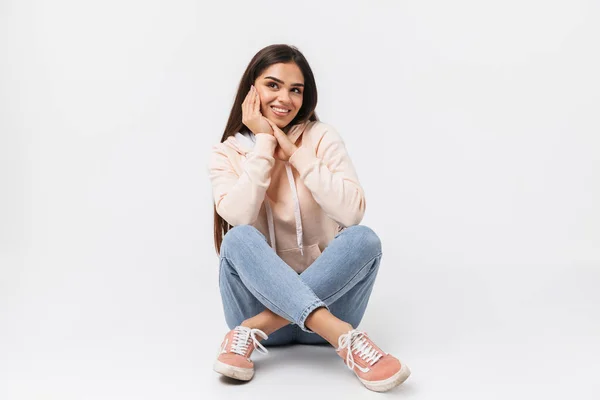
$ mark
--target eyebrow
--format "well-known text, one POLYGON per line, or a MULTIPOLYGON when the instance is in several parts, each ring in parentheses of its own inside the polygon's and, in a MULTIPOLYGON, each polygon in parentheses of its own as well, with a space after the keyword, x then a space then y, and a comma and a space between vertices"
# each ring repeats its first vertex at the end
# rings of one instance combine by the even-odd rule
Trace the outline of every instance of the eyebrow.
MULTIPOLYGON (((282 84, 284 84, 285 83, 281 80, 277 78, 270 76, 268 76, 263 79, 270 79, 282 84)), ((304 87, 304 84, 300 83, 294 83, 290 85, 296 87, 304 87)))

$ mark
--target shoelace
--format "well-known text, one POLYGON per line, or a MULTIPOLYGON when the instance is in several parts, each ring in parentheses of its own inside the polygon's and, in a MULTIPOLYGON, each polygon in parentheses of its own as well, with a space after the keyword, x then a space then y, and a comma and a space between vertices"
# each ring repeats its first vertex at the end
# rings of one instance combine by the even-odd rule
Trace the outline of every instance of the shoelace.
POLYGON ((356 351, 358 356, 370 365, 373 365, 384 355, 371 345, 364 332, 356 330, 352 330, 347 333, 340 336, 338 340, 338 352, 345 348, 347 349, 346 362, 348 368, 352 370, 356 367, 363 372, 368 372, 369 368, 363 368, 355 363, 353 352, 356 351))
POLYGON ((263 354, 267 354, 268 350, 263 346, 260 343, 256 338, 257 334, 265 339, 269 338, 264 332, 259 329, 254 328, 250 328, 242 326, 237 326, 234 330, 233 340, 232 341, 231 352, 244 356, 245 356, 251 338, 253 344, 257 351, 263 354))

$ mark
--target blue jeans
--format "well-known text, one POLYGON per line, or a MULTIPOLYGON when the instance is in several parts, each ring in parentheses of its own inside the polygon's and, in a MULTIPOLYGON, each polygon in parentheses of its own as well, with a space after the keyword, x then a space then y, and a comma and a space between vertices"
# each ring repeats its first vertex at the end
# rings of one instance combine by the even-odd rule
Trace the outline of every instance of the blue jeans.
POLYGON ((376 278, 382 256, 381 241, 374 231, 363 225, 350 226, 337 234, 320 255, 306 270, 299 274, 283 261, 269 245, 264 235, 251 225, 238 225, 229 230, 223 238, 220 254, 219 284, 226 322, 231 329, 268 308, 292 323, 272 333, 262 344, 279 345, 295 343, 308 344, 320 344, 328 342, 305 326, 305 320, 311 312, 320 307, 326 307, 332 314, 356 328, 362 319, 376 278))

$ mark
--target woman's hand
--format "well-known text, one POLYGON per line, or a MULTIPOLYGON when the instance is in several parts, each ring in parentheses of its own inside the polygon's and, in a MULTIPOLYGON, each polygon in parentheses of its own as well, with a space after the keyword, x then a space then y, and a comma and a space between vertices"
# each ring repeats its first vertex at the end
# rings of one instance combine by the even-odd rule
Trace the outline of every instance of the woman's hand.
POLYGON ((275 150, 274 155, 275 158, 284 161, 288 161, 291 156, 298 148, 278 126, 275 123, 268 119, 266 119, 270 125, 278 142, 278 145, 275 150))
POLYGON ((242 104, 242 123, 255 134, 260 133, 267 133, 273 135, 272 129, 266 118, 260 113, 260 98, 256 88, 252 85, 245 99, 242 104))

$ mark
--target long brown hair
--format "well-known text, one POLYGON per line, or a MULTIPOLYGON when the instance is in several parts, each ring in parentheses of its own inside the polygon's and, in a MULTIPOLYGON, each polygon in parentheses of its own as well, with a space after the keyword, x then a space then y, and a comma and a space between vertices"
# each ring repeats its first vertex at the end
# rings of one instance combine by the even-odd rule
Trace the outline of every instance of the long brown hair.
MULTIPOLYGON (((261 49, 252 59, 248 65, 240 81, 236 97, 230 112, 229 118, 223 135, 221 139, 221 143, 238 132, 250 132, 249 128, 242 123, 242 104, 247 94, 257 78, 270 66, 277 63, 295 63, 300 69, 304 77, 303 103, 298 113, 288 126, 291 126, 308 121, 318 121, 315 111, 317 100, 317 89, 313 73, 307 61, 303 55, 296 47, 283 44, 274 44, 261 49)), ((219 215, 216 210, 216 204, 213 203, 214 211, 214 244, 218 256, 223 238, 232 226, 219 215)))

